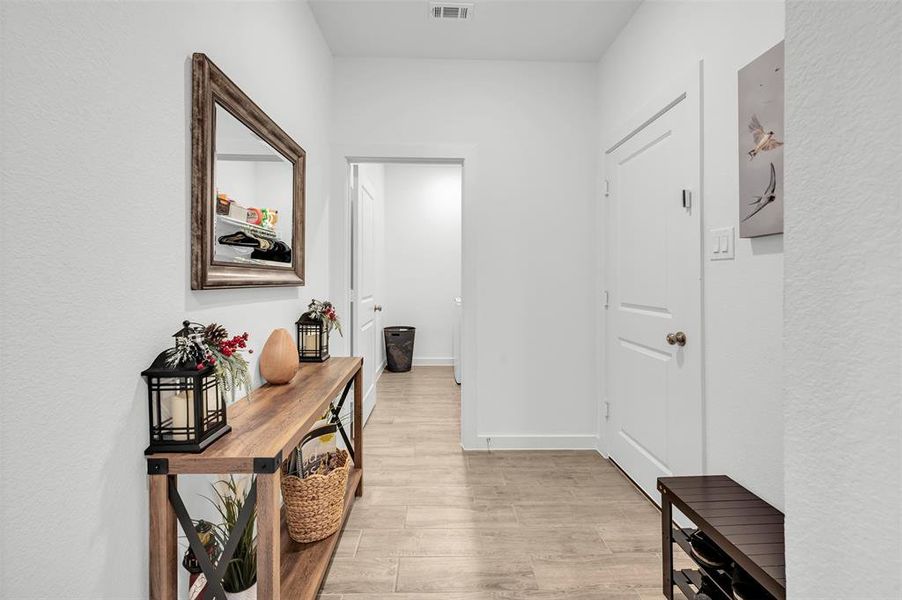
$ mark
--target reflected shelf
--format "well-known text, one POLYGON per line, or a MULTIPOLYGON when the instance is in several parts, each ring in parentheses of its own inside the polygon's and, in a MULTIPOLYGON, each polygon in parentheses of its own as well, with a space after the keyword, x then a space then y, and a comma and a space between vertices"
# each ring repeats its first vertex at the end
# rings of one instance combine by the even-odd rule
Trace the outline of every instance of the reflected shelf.
POLYGON ((249 265, 255 265, 280 268, 292 268, 292 263, 288 262, 283 262, 264 260, 262 259, 250 258, 239 256, 231 256, 227 259, 235 263, 241 263, 249 265))
POLYGON ((236 227, 242 228, 255 235, 259 235, 268 239, 277 240, 278 237, 275 231, 271 229, 257 225, 251 224, 229 216, 220 214, 217 214, 217 219, 225 224, 236 227))

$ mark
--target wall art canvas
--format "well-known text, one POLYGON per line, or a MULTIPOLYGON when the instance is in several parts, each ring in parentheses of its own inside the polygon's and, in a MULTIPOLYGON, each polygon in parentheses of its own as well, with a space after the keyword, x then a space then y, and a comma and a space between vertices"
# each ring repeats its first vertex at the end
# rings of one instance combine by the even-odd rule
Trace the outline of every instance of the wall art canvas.
POLYGON ((783 233, 784 69, 784 43, 780 42, 738 72, 739 204, 740 238, 750 238, 783 233))

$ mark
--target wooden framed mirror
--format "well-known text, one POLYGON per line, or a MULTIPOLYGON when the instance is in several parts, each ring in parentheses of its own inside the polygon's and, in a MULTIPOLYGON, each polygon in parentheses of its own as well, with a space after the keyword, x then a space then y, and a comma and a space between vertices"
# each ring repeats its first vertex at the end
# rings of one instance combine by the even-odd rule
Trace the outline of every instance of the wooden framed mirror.
POLYGON ((194 53, 192 64, 192 250, 191 287, 195 290, 266 286, 304 286, 305 232, 305 151, 261 109, 203 53, 194 53))

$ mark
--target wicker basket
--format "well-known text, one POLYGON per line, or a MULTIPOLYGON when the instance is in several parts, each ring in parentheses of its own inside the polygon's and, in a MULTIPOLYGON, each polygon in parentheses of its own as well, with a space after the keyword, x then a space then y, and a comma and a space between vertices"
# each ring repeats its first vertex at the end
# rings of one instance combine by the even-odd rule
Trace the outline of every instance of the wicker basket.
POLYGON ((339 450, 338 466, 326 475, 315 474, 303 479, 293 475, 281 475, 281 487, 289 534, 292 540, 302 543, 314 542, 326 538, 339 530, 342 521, 350 462, 347 451, 339 450))

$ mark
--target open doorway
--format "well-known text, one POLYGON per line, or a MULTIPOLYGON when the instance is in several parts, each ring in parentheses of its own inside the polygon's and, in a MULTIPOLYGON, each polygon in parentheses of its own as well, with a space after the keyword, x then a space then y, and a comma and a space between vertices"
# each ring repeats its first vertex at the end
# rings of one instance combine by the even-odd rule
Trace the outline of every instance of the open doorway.
POLYGON ((459 160, 348 160, 350 232, 348 297, 350 301, 350 338, 351 354, 364 357, 364 418, 368 417, 377 403, 377 383, 385 368, 405 368, 404 360, 392 360, 386 353, 383 331, 385 327, 413 328, 412 368, 437 367, 461 384, 460 370, 462 215, 463 165, 459 160))

